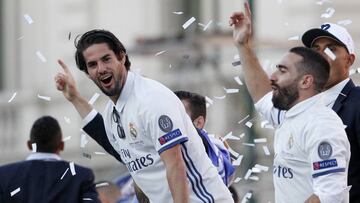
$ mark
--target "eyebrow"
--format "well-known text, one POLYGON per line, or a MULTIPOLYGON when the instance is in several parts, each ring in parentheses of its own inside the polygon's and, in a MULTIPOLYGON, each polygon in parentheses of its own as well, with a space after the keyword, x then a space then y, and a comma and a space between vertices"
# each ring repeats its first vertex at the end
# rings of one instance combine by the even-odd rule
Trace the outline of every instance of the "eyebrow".
POLYGON ((276 67, 278 69, 283 68, 284 69, 288 69, 285 65, 277 64, 276 67))
MULTIPOLYGON (((106 54, 100 58, 102 60, 110 56, 110 54, 106 54)), ((88 64, 96 62, 96 60, 91 60, 93 61, 87 61, 86 64, 88 64)))

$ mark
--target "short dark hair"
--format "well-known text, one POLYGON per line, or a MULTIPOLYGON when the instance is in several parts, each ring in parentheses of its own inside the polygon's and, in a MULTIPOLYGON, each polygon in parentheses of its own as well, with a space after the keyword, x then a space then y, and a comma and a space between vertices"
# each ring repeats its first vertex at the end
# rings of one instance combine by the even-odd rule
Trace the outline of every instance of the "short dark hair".
POLYGON ((302 60, 297 63, 296 66, 299 73, 301 75, 309 74, 313 76, 314 80, 314 87, 316 91, 321 92, 329 78, 330 66, 328 62, 322 55, 311 49, 306 47, 294 47, 289 50, 289 52, 302 56, 302 60))
POLYGON ((79 36, 77 36, 74 42, 76 47, 75 58, 76 64, 79 69, 87 74, 89 74, 88 73, 85 60, 83 55, 83 51, 87 49, 89 47, 94 44, 106 43, 109 47, 115 54, 118 57, 120 53, 124 53, 126 58, 125 61, 125 66, 128 71, 130 68, 131 62, 130 62, 124 46, 114 34, 106 30, 99 29, 95 29, 87 32, 82 35, 81 36, 78 40, 79 36))
POLYGON ((180 100, 185 100, 189 102, 189 106, 191 113, 191 120, 194 121, 197 117, 202 116, 206 119, 206 101, 204 96, 198 94, 185 91, 176 91, 174 92, 180 100))
POLYGON ((54 118, 50 116, 43 116, 41 117, 35 121, 31 129, 30 136, 30 140, 32 143, 36 143, 37 150, 35 151, 40 152, 53 153, 57 151, 59 148, 60 144, 62 141, 62 134, 61 129, 57 120, 54 118))

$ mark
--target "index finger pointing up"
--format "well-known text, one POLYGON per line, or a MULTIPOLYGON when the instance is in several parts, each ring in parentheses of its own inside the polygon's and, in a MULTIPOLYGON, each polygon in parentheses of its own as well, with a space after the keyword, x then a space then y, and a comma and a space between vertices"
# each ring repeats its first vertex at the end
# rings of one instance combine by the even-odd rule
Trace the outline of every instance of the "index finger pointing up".
POLYGON ((70 73, 70 72, 67 66, 63 61, 59 59, 58 62, 59 64, 63 69, 65 73, 70 73))
POLYGON ((245 11, 245 15, 250 18, 251 18, 251 13, 250 6, 248 2, 246 2, 244 3, 245 11))

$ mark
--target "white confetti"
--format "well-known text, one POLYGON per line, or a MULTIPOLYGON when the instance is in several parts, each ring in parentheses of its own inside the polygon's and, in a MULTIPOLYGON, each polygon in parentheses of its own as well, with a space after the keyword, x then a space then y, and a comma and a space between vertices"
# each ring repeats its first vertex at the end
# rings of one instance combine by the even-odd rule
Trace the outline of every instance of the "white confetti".
POLYGON ((239 92, 239 89, 227 89, 224 87, 223 89, 225 90, 227 94, 239 93, 237 92, 239 92))
POLYGON ((360 68, 357 68, 357 73, 360 73, 360 68))
POLYGON ((158 56, 166 52, 168 50, 164 50, 159 52, 158 52, 154 55, 157 56, 158 56))
POLYGON ((38 96, 37 94, 38 98, 48 101, 51 101, 51 98, 47 96, 42 96, 38 94, 38 96))
POLYGON ((240 165, 243 158, 243 155, 241 155, 234 161, 233 161, 232 165, 237 166, 239 166, 240 165))
POLYGON ((224 136, 223 139, 224 141, 229 139, 230 140, 240 140, 240 138, 232 135, 232 132, 230 132, 224 136))
POLYGON ((98 93, 94 93, 94 94, 88 102, 90 105, 93 105, 98 98, 99 98, 100 94, 98 93))
POLYGON ((100 187, 109 186, 109 183, 105 182, 97 184, 96 185, 95 187, 97 187, 95 188, 100 187))
POLYGON ((254 143, 266 143, 267 141, 267 139, 265 138, 257 138, 259 139, 254 139, 254 143))
POLYGON ((65 176, 69 169, 68 167, 60 179, 61 180, 62 180, 64 176, 65 176))
POLYGON ((243 134, 239 135, 240 138, 243 138, 245 135, 245 133, 241 133, 243 134))
POLYGON ((85 145, 89 142, 87 138, 87 135, 85 134, 81 134, 80 139, 80 146, 81 148, 85 148, 85 145))
POLYGON ((31 15, 25 14, 24 17, 28 24, 32 24, 34 22, 32 18, 29 16, 31 15))
POLYGON ((10 193, 11 197, 18 193, 19 191, 20 193, 20 187, 16 189, 10 193))
POLYGON ((331 3, 331 1, 327 0, 323 0, 316 2, 316 4, 321 5, 325 2, 331 3))
POLYGON ((69 165, 70 165, 70 169, 72 176, 76 175, 75 166, 74 167, 74 162, 70 162, 69 165))
POLYGON ((249 118, 250 115, 248 115, 237 123, 241 124, 239 123, 241 123, 248 118, 249 118))
POLYGON ((260 169, 262 171, 263 171, 267 172, 269 169, 269 167, 268 166, 264 166, 259 164, 255 164, 255 166, 253 167, 260 169))
POLYGON ((249 121, 245 123, 246 126, 250 128, 251 128, 253 124, 251 124, 253 123, 249 121))
POLYGON ((106 155, 106 153, 102 152, 94 152, 95 154, 100 155, 106 155))
POLYGON ((246 146, 255 147, 255 144, 253 143, 241 143, 246 146))
POLYGON ((23 39, 25 37, 23 36, 19 36, 21 37, 17 38, 18 41, 23 39))
POLYGON ((71 122, 70 118, 64 116, 64 119, 66 123, 70 124, 71 122))
POLYGON ((184 13, 181 11, 177 11, 179 12, 172 12, 177 15, 182 15, 184 13))
POLYGON ((237 77, 234 77, 234 79, 239 85, 243 85, 243 84, 239 76, 235 76, 237 77))
POLYGON ((299 40, 299 36, 294 36, 287 39, 290 41, 295 41, 299 40))
POLYGON ((247 192, 249 193, 246 193, 241 202, 241 203, 245 203, 249 200, 250 200, 252 196, 252 192, 247 192))
POLYGON ((328 48, 327 47, 324 51, 326 55, 327 54, 328 57, 329 55, 330 59, 335 60, 336 59, 336 55, 328 48))
POLYGON ((16 97, 17 93, 16 91, 14 94, 13 92, 13 94, 9 100, 8 99, 8 103, 12 102, 15 97, 16 97))
POLYGON ((169 68, 172 68, 172 64, 171 65, 170 63, 169 68))
POLYGON ((35 152, 33 153, 37 152, 37 144, 36 143, 32 143, 32 152, 35 152))
POLYGON ((257 176, 250 176, 249 179, 256 181, 260 180, 259 179, 259 177, 257 176))
POLYGON ((262 121, 261 124, 261 128, 274 129, 274 128, 269 122, 265 120, 266 121, 262 121))
POLYGON ((269 156, 270 154, 270 152, 267 146, 263 146, 263 148, 265 155, 269 156))
POLYGON ((93 201, 93 199, 89 198, 84 198, 81 200, 88 201, 93 201))
POLYGON ((205 97, 206 101, 211 105, 213 105, 213 100, 206 96, 205 97))
POLYGON ((201 27, 205 27, 205 25, 201 23, 199 23, 197 24, 201 27))
POLYGON ((193 17, 192 17, 182 25, 183 29, 187 29, 196 19, 193 17))
POLYGON ((205 26, 203 29, 203 31, 206 31, 211 24, 212 24, 212 20, 210 20, 205 26))
POLYGON ((261 169, 254 167, 251 169, 252 173, 261 173, 261 169))
POLYGON ((250 170, 249 168, 246 174, 245 173, 244 179, 247 180, 250 176, 252 172, 251 168, 250 170))
POLYGON ((215 99, 217 99, 221 100, 226 98, 226 95, 222 95, 224 96, 214 96, 215 99))
POLYGON ((356 73, 357 71, 353 69, 350 69, 349 71, 349 75, 352 75, 356 73))
POLYGON ((36 54, 39 59, 44 63, 48 60, 44 57, 44 56, 40 51, 36 51, 36 54))
POLYGON ((234 157, 238 157, 239 155, 239 153, 238 153, 231 148, 229 147, 228 149, 229 153, 233 155, 234 157))
POLYGON ((63 141, 64 142, 65 142, 71 139, 71 136, 68 136, 64 138, 63 141))
POLYGON ((337 22, 337 24, 345 26, 351 24, 352 24, 352 20, 348 19, 344 20, 342 20, 337 22))
POLYGON ((240 60, 240 58, 239 54, 235 54, 237 55, 234 55, 234 60, 240 60))
POLYGON ((335 9, 330 7, 326 9, 326 12, 321 15, 321 18, 328 18, 333 17, 331 16, 335 13, 335 9))
POLYGON ((242 178, 238 177, 234 180, 234 183, 238 183, 242 178))

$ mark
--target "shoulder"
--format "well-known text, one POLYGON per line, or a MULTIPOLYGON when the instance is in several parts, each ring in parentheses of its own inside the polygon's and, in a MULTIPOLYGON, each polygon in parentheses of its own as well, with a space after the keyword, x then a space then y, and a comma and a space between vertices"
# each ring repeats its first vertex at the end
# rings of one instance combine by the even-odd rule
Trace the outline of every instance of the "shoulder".
POLYGON ((12 170, 20 167, 25 165, 29 163, 28 161, 19 161, 21 162, 16 162, 8 164, 1 166, 0 167, 0 174, 2 174, 4 172, 8 171, 12 171, 12 170))
POLYGON ((347 96, 347 100, 349 100, 355 102, 360 103, 360 86, 355 86, 353 87, 352 87, 348 95, 347 96))

